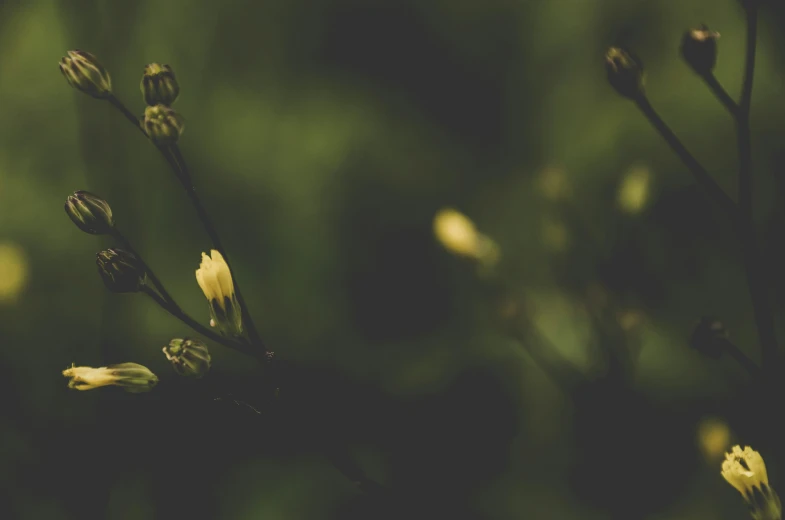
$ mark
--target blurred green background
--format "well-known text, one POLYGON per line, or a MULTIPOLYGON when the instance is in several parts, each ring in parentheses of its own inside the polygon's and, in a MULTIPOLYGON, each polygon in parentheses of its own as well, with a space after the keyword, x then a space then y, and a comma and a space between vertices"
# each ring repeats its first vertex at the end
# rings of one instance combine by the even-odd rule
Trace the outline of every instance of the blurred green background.
MULTIPOLYGON (((740 88, 744 41, 743 11, 735 0, 554 0, 440 0, 90 1, 6 0, 0 4, 0 355, 3 368, 0 432, 0 514, 17 519, 269 518, 274 519, 383 518, 392 508, 362 496, 324 457, 324 446, 346 445, 368 474, 393 489, 403 518, 552 519, 745 519, 744 502, 718 474, 723 452, 736 442, 767 451, 756 413, 749 413, 748 376, 729 359, 705 360, 687 342, 692 325, 704 313, 720 316, 737 345, 757 361, 756 336, 741 263, 727 220, 693 184, 688 172, 634 107, 607 87, 602 57, 608 45, 627 44, 645 60, 649 99, 734 198, 736 154, 732 120, 677 55, 682 31, 703 22, 722 33, 717 76, 735 98, 740 88), (200 387, 182 386, 160 352, 163 345, 190 332, 143 296, 108 294, 95 272, 94 253, 112 243, 79 232, 61 209, 68 194, 82 188, 107 198, 118 222, 187 312, 206 323, 208 311, 193 274, 209 242, 183 192, 153 147, 110 106, 70 89, 56 68, 59 58, 75 47, 93 52, 111 72, 115 91, 137 114, 144 109, 138 86, 144 64, 170 63, 182 87, 176 108, 187 120, 180 146, 191 164, 195 183, 226 244, 249 307, 265 339, 295 374, 293 409, 256 415, 215 396, 228 391, 252 401, 259 376, 255 363, 213 344, 213 371, 200 387), (448 254, 433 238, 432 219, 446 205, 461 210, 501 247, 500 274, 526 318, 522 337, 547 339, 544 361, 530 355, 544 340, 512 340, 498 324, 499 302, 471 263, 448 254), (110 390, 70 392, 59 372, 72 364, 95 366, 128 361, 143 363, 161 377, 161 392, 132 397, 110 390), (612 359, 623 363, 611 378, 612 359)), ((782 188, 785 124, 785 12, 773 1, 762 16, 753 109, 757 218, 772 271, 778 317, 785 303, 782 188)), ((785 494, 780 464, 767 458, 772 485, 785 494)))

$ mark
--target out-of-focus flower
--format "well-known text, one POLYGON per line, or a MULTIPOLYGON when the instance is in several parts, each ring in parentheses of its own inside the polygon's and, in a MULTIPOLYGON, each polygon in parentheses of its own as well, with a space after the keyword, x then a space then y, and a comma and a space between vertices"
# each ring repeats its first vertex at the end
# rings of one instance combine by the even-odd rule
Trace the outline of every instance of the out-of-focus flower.
POLYGON ((67 51, 67 56, 63 57, 59 64, 60 71, 64 76, 71 86, 95 98, 102 99, 109 97, 112 93, 112 86, 110 76, 108 72, 101 64, 94 55, 84 51, 79 50, 67 51))
POLYGON ((454 209, 446 208, 439 211, 434 218, 433 227, 436 238, 447 250, 454 254, 474 259, 487 266, 493 266, 498 260, 499 253, 498 247, 493 240, 478 231, 473 222, 466 216, 454 209))
POLYGON ((683 37, 681 47, 681 53, 683 58, 694 71, 701 75, 707 75, 711 73, 716 65, 717 57, 717 41, 721 35, 718 32, 709 30, 705 24, 699 28, 688 30, 683 37))
POLYGON ((608 80, 611 86, 622 96, 630 99, 634 99, 638 98, 644 94, 644 70, 641 60, 626 50, 618 47, 610 47, 605 55, 606 71, 608 80))
POLYGON ((17 244, 10 242, 0 243, 0 303, 7 302, 13 302, 21 292, 27 282, 28 276, 28 262, 24 250, 17 244))
POLYGON ((165 64, 151 63, 145 67, 140 87, 145 103, 149 106, 161 105, 170 106, 175 102, 179 94, 180 87, 170 66, 165 64))
POLYGON ((77 227, 86 233, 98 235, 111 233, 114 226, 112 211, 108 203, 100 197, 86 191, 76 191, 67 198, 65 205, 65 211, 77 227))
POLYGON ((698 444, 706 459, 710 461, 721 457, 730 444, 731 433, 727 423, 718 418, 708 417, 701 420, 697 429, 698 444))
POLYGON ((140 261, 131 253, 121 249, 108 249, 98 253, 96 261, 99 273, 106 287, 112 292, 123 293, 136 292, 140 290, 146 279, 146 271, 140 261))
POLYGON ((168 345, 163 347, 163 352, 172 365, 173 369, 180 375, 197 378, 203 377, 209 370, 211 366, 211 358, 207 346, 199 340, 185 338, 183 339, 172 339, 168 345))
POLYGON ((572 188, 569 179, 562 168, 552 167, 547 167, 541 171, 538 177, 538 186, 540 191, 545 198, 555 201, 569 198, 572 194, 572 188))
POLYGON ((240 305, 236 296, 231 273, 227 264, 220 252, 212 249, 210 257, 206 253, 202 253, 202 262, 196 272, 196 278, 199 285, 210 305, 211 325, 218 328, 225 335, 238 336, 242 334, 242 315, 240 305))
POLYGON ((134 363, 121 363, 97 368, 82 366, 73 366, 63 371, 63 375, 70 379, 68 386, 73 389, 80 390, 88 390, 111 385, 118 386, 131 393, 140 393, 152 390, 158 382, 158 378, 145 366, 134 363))
POLYGON ((618 205, 623 212, 630 214, 636 214, 641 212, 644 208, 649 199, 651 174, 648 169, 644 167, 635 167, 628 171, 625 175, 619 187, 618 194, 618 205))
POLYGON ((781 505, 779 497, 769 485, 765 464, 760 454, 748 446, 743 449, 737 445, 732 448, 731 453, 726 453, 726 457, 722 464, 721 474, 725 480, 740 492, 750 508, 753 519, 758 520, 781 520, 781 505))
POLYGON ((176 111, 165 105, 159 104, 154 106, 148 106, 145 110, 143 124, 144 131, 152 141, 161 146, 170 145, 176 143, 184 130, 184 119, 176 111))

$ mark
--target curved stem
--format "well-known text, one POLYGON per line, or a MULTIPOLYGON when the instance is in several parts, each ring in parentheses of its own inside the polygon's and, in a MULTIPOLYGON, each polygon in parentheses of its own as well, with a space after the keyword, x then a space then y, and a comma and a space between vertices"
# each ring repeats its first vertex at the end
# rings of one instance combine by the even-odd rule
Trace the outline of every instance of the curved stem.
POLYGON ((747 31, 744 76, 736 126, 739 162, 738 188, 739 192, 739 206, 743 222, 740 227, 748 287, 752 298, 756 323, 761 349, 761 355, 764 371, 768 373, 776 370, 779 356, 774 319, 765 274, 765 262, 757 242, 754 221, 752 155, 750 116, 756 52, 758 7, 756 2, 748 2, 745 7, 747 31))
POLYGON ((734 118, 734 119, 738 117, 739 108, 737 104, 722 86, 712 72, 701 76, 705 83, 727 110, 734 118))
POLYGON ((244 344, 233 341, 218 334, 204 326, 188 315, 177 306, 166 301, 158 294, 149 287, 143 285, 142 291, 154 300, 162 308, 197 332, 215 342, 243 353, 252 356, 259 358, 255 353, 249 350, 244 344))
MULTIPOLYGON (((236 279, 236 274, 232 268, 228 255, 222 244, 219 236, 206 210, 200 200, 193 185, 191 176, 184 158, 181 153, 177 144, 170 146, 172 157, 179 166, 179 178, 195 209, 198 217, 211 240, 213 247, 221 252, 230 270, 233 274, 235 290, 240 305, 243 318, 243 322, 247 325, 250 338, 252 343, 259 346, 266 352, 268 351, 257 330, 248 310, 239 285, 236 279)), ((172 164, 171 160, 167 159, 172 164)))
POLYGON ((690 170, 698 184, 736 221, 738 214, 738 209, 735 203, 725 192, 700 163, 689 151, 670 128, 657 113, 645 96, 641 96, 635 100, 637 106, 672 149, 690 170))

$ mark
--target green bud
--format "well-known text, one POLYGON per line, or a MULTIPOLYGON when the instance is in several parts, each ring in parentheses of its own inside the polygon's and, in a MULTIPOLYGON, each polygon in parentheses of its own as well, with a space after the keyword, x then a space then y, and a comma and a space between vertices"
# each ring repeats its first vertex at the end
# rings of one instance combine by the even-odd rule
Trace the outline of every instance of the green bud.
POLYGON ((114 225, 111 208, 105 200, 98 196, 86 191, 77 191, 68 197, 65 206, 65 211, 74 223, 83 231, 90 234, 100 235, 109 234, 112 230, 114 225))
POLYGON ((719 32, 709 30, 705 24, 697 29, 692 29, 686 32, 683 37, 681 47, 681 53, 683 58, 694 71, 701 75, 707 75, 711 73, 716 65, 717 55, 717 40, 720 36, 719 32))
POLYGON ((143 125, 146 133, 151 140, 157 144, 163 146, 173 144, 177 142, 184 129, 184 123, 183 118, 172 109, 165 105, 160 104, 153 106, 148 106, 145 110, 143 125))
POLYGON ((60 70, 71 86, 97 99, 104 99, 108 97, 112 94, 111 78, 108 72, 101 64, 94 55, 84 51, 78 50, 68 51, 67 56, 62 58, 59 64, 60 70))
POLYGON ((144 267, 138 259, 132 253, 119 249, 108 249, 98 253, 96 261, 99 273, 105 285, 110 291, 120 293, 139 292, 146 279, 146 273, 144 267))
POLYGON ((168 346, 163 347, 163 351, 167 358, 171 363, 173 368, 179 375, 188 377, 201 378, 208 372, 211 366, 211 358, 207 346, 199 340, 186 338, 182 339, 172 339, 168 346))
POLYGON ((142 94, 147 105, 151 106, 160 105, 171 106, 176 100, 179 94, 179 85, 172 69, 169 65, 154 63, 147 65, 144 70, 144 74, 140 86, 142 94))
POLYGON ((620 95, 630 99, 634 99, 644 95, 644 78, 642 62, 638 58, 622 48, 615 47, 611 47, 607 52, 605 57, 607 77, 610 84, 620 95))

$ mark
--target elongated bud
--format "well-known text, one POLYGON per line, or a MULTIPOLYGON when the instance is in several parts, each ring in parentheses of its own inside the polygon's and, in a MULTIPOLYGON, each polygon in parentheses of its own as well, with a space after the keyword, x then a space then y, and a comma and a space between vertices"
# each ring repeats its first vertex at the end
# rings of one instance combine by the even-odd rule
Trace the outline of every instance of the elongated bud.
POLYGON ((223 335, 238 336, 242 334, 242 314, 240 305, 235 293, 232 276, 227 263, 219 251, 213 249, 210 256, 202 252, 202 260, 200 266, 196 271, 196 278, 199 285, 208 301, 210 307, 211 325, 218 328, 223 335))
POLYGON ((139 292, 146 279, 146 273, 143 266, 135 256, 129 252, 121 249, 108 249, 98 253, 96 261, 99 273, 105 285, 110 291, 120 293, 139 292))
POLYGON ((71 86, 97 99, 103 99, 109 97, 112 93, 112 89, 111 78, 108 72, 101 64, 94 55, 84 51, 79 50, 67 51, 67 56, 63 57, 59 64, 60 71, 64 76, 71 86))
POLYGON ((145 67, 140 87, 146 104, 149 106, 161 105, 170 106, 175 102, 179 94, 179 85, 172 69, 169 65, 153 63, 145 67))
POLYGON ((727 350, 729 339, 728 333, 721 321, 713 317, 702 317, 694 328, 690 340, 690 346, 705 356, 715 359, 719 359, 727 350))
POLYGON ((82 366, 78 367, 74 366, 63 371, 63 375, 70 379, 68 386, 72 389, 84 391, 110 385, 118 386, 131 393, 140 393, 152 390, 158 382, 158 378, 147 367, 134 363, 121 363, 97 368, 82 366))
POLYGON ((84 191, 76 191, 67 198, 65 205, 65 211, 74 223, 84 232, 97 235, 109 234, 114 226, 111 208, 105 200, 94 194, 84 191))
POLYGON ((173 368, 179 375, 188 377, 201 378, 208 372, 211 366, 211 358, 207 346, 199 340, 186 338, 182 339, 172 339, 168 345, 163 347, 163 351, 166 357, 171 363, 173 368))
POLYGON ((717 40, 721 35, 715 31, 710 31, 706 25, 703 25, 699 28, 690 30, 685 33, 682 40, 681 49, 682 57, 695 72, 701 75, 707 75, 711 73, 716 65, 717 55, 717 40))
POLYGON ((162 104, 152 106, 148 106, 145 110, 143 125, 146 133, 151 140, 157 144, 163 146, 173 144, 177 142, 184 129, 184 120, 179 114, 169 107, 162 104))
POLYGON ((634 99, 644 95, 644 71, 642 63, 638 58, 629 52, 619 47, 611 47, 607 52, 605 57, 607 77, 609 82, 614 89, 622 96, 630 99, 634 99))

